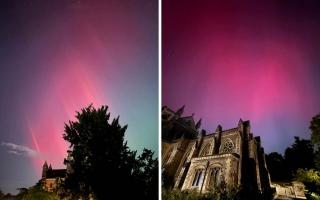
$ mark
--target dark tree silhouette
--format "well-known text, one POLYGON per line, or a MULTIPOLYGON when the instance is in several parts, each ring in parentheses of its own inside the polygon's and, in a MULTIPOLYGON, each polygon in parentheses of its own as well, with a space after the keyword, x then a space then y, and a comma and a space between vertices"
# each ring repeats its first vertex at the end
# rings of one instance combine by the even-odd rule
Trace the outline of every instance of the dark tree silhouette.
POLYGON ((271 154, 266 155, 266 161, 267 165, 271 178, 272 181, 285 181, 289 179, 289 175, 287 170, 285 166, 285 161, 282 155, 276 152, 269 153, 271 154))
POLYGON ((315 147, 315 165, 318 170, 320 170, 320 114, 319 114, 315 116, 314 116, 311 121, 309 127, 311 131, 311 140, 315 147))
POLYGON ((140 156, 136 157, 136 151, 132 151, 128 148, 127 143, 124 139, 124 136, 127 126, 119 126, 119 117, 113 120, 109 124, 110 113, 107 112, 108 107, 106 106, 96 109, 92 105, 81 110, 81 113, 77 111, 76 121, 70 121, 65 127, 64 139, 70 143, 70 149, 69 154, 71 159, 64 159, 68 169, 68 174, 65 183, 65 187, 68 193, 75 197, 89 198, 89 195, 94 195, 95 199, 101 200, 108 199, 127 199, 128 196, 132 199, 157 199, 157 185, 158 179, 157 175, 158 163, 157 159, 153 159, 153 152, 149 150, 145 149, 140 156))
POLYGON ((301 168, 302 169, 310 169, 315 167, 314 158, 314 147, 312 143, 311 144, 311 140, 301 139, 298 137, 293 137, 295 138, 295 142, 293 143, 291 147, 289 147, 285 150, 285 154, 284 156, 285 160, 285 164, 287 168, 289 173, 289 177, 292 178, 297 169, 301 168))
POLYGON ((320 146, 320 114, 319 114, 315 116, 314 116, 311 121, 309 127, 312 133, 311 138, 312 143, 316 145, 316 146, 320 146))
POLYGON ((133 176, 136 180, 135 179, 136 184, 131 186, 133 192, 136 191, 142 191, 145 193, 139 196, 142 198, 148 200, 158 199, 158 161, 157 159, 153 159, 153 152, 147 149, 144 149, 142 154, 138 157, 138 168, 133 171, 133 176), (141 188, 143 189, 138 189, 141 188))
POLYGON ((298 169, 311 169, 315 167, 315 159, 314 146, 311 141, 312 140, 301 139, 298 137, 294 137, 295 140, 291 147, 286 148, 284 156, 276 152, 273 152, 267 155, 266 154, 266 159, 267 165, 272 181, 290 181, 293 179, 294 175, 298 169))
POLYGON ((43 189, 34 187, 36 188, 33 188, 22 191, 14 198, 12 199, 27 200, 34 200, 38 199, 45 200, 58 200, 60 199, 57 194, 45 191, 43 189))

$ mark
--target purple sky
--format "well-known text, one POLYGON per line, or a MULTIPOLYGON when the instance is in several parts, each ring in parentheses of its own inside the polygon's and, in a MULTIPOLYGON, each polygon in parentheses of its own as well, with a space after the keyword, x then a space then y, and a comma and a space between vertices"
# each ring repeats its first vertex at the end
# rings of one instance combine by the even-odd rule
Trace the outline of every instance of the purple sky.
POLYGON ((112 117, 120 116, 120 125, 128 124, 126 138, 130 147, 140 151, 145 147, 158 153, 158 22, 158 1, 142 0, 136 1, 126 0, 5 0, 0 2, 0 94, 0 125, 1 129, 0 140, 0 188, 6 192, 16 192, 17 187, 29 187, 35 184, 41 177, 41 169, 45 160, 52 164, 53 168, 64 168, 63 162, 68 145, 62 138, 64 123, 74 119, 75 113, 92 102, 94 106, 108 105, 112 117))
POLYGON ((254 1, 191 1, 163 0, 162 41, 163 64, 162 69, 162 104, 175 109, 186 104, 186 114, 190 115, 195 112, 195 119, 203 118, 202 128, 213 132, 219 123, 226 129, 237 126, 239 118, 251 121, 253 134, 262 136, 262 143, 268 153, 274 151, 282 153, 293 141, 293 136, 298 136, 310 139, 309 122, 314 115, 320 112, 320 11, 320 2, 313 1, 265 1, 261 3, 254 1))

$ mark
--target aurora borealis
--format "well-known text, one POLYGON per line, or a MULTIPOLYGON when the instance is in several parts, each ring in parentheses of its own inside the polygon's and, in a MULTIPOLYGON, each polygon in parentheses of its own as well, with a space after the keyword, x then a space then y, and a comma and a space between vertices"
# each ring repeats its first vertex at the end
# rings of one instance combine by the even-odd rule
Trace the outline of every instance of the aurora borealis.
POLYGON ((109 0, 105 1, 95 0, 59 0, 55 1, 47 0, 12 0, 1 2, 0 15, 1 30, 0 35, 0 56, 1 72, 0 76, 1 110, 0 124, 1 128, 0 143, 0 158, 1 162, 0 179, 0 188, 5 192, 15 193, 17 187, 28 187, 34 185, 41 177, 42 164, 46 160, 55 168, 64 168, 63 162, 68 146, 62 138, 64 123, 74 119, 75 112, 92 103, 95 106, 108 105, 112 117, 120 116, 120 121, 122 125, 128 124, 126 138, 130 147, 140 151, 145 147, 158 153, 158 22, 158 1, 142 0, 138 1, 122 0, 109 0))
POLYGON ((245 1, 229 0, 224 1, 202 0, 162 0, 162 96, 158 97, 158 1, 154 0, 2 0, 0 4, 0 128, 0 189, 6 192, 17 193, 16 188, 33 186, 40 178, 42 164, 46 160, 55 168, 64 168, 63 162, 68 146, 62 138, 64 123, 74 119, 76 112, 92 103, 95 106, 108 105, 112 117, 120 116, 120 125, 128 124, 126 138, 130 147, 139 151, 146 147, 158 153, 158 102, 161 97, 161 104, 176 110, 185 104, 185 115, 195 114, 195 121, 202 117, 202 127, 212 133, 219 123, 225 129, 234 128, 240 119, 251 121, 252 131, 256 136, 261 136, 263 146, 268 154, 273 151, 282 153, 294 140, 294 136, 310 139, 309 122, 313 116, 320 112, 320 11, 320 1, 287 0, 245 1))
POLYGON ((309 123, 312 117, 320 112, 320 95, 319 91, 320 81, 320 23, 319 2, 313 1, 258 1, 185 1, 163 0, 162 41, 162 105, 166 105, 175 110, 186 104, 185 114, 190 115, 195 112, 195 121, 202 117, 202 127, 210 132, 214 131, 219 123, 225 130, 236 126, 240 118, 251 121, 253 134, 262 136, 262 143, 267 153, 274 151, 282 153, 294 140, 292 136, 299 136, 303 138, 310 138, 309 123))

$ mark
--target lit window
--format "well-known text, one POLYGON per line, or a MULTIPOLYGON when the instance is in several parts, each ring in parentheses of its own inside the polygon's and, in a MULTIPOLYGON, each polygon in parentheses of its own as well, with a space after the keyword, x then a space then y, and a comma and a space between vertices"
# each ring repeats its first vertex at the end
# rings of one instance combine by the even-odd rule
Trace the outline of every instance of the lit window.
POLYGON ((215 169, 214 167, 211 171, 210 178, 210 185, 215 187, 220 185, 221 179, 221 169, 217 167, 215 169))
POLYGON ((197 187, 201 185, 203 181, 204 177, 204 173, 203 170, 197 170, 194 177, 193 181, 192 186, 197 187))

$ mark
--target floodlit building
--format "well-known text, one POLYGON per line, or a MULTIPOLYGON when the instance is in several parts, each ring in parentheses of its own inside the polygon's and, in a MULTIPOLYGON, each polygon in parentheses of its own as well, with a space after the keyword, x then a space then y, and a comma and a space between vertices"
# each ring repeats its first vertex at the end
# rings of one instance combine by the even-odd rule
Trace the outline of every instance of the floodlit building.
POLYGON ((58 192, 61 187, 60 187, 63 182, 65 179, 67 171, 66 169, 52 169, 51 163, 49 166, 45 160, 42 171, 42 180, 41 178, 42 187, 45 191, 52 192, 58 192))
POLYGON ((216 188, 229 190, 241 186, 254 190, 263 191, 270 188, 270 178, 266 164, 264 150, 261 144, 260 137, 254 137, 250 129, 250 121, 243 121, 240 119, 236 127, 224 130, 219 124, 214 132, 208 132, 200 129, 201 125, 201 120, 195 122, 193 116, 182 116, 184 111, 184 107, 174 111, 166 106, 162 108, 162 170, 166 178, 170 179, 173 187, 183 190, 196 190, 202 193, 209 191, 216 188))

